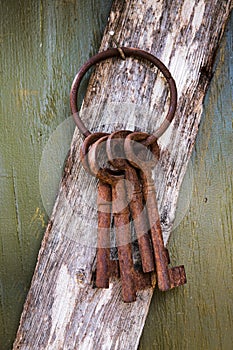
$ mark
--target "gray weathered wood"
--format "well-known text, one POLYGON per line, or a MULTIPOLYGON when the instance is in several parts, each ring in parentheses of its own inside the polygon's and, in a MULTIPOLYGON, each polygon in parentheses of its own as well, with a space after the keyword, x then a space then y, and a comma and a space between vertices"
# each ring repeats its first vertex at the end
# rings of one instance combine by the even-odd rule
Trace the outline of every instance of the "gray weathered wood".
MULTIPOLYGON (((79 163, 78 152, 81 140, 76 131, 72 144, 64 175, 52 216, 43 241, 31 287, 23 311, 14 349, 136 349, 148 310, 153 290, 149 289, 140 292, 136 302, 129 305, 122 303, 119 281, 113 282, 108 290, 96 290, 91 287, 91 277, 95 264, 95 251, 94 242, 90 242, 89 246, 83 244, 94 230, 88 227, 85 215, 90 219, 90 213, 82 191, 95 181, 86 176, 79 163)), ((104 35, 101 50, 109 47, 110 38, 109 31, 114 31, 116 38, 121 45, 138 47, 150 51, 160 58, 169 68, 177 83, 178 93, 178 108, 175 120, 160 141, 162 152, 160 166, 163 170, 163 176, 157 178, 158 200, 166 243, 169 236, 174 218, 178 193, 197 132, 200 120, 204 95, 210 80, 214 54, 230 11, 231 1, 222 2, 201 0, 196 3, 191 0, 166 2, 144 1, 136 1, 116 1, 113 6, 108 26, 104 35)), ((104 108, 113 102, 141 105, 153 112, 150 120, 141 120, 136 116, 130 119, 130 124, 140 126, 142 130, 153 130, 155 126, 164 116, 164 103, 166 96, 166 90, 161 83, 161 77, 146 66, 131 60, 101 64, 91 80, 86 97, 86 106, 101 105, 93 118, 88 119, 89 126, 107 125, 110 130, 114 116, 105 112, 104 108)), ((113 127, 127 127, 127 115, 113 127)), ((118 108, 117 116, 120 117, 118 108)))

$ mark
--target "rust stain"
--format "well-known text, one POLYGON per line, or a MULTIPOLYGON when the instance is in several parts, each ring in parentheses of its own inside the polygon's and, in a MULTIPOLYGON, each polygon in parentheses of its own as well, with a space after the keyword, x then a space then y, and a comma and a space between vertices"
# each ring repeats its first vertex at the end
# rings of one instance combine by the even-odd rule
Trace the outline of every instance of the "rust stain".
POLYGON ((31 224, 35 223, 33 222, 39 221, 41 224, 42 228, 46 227, 45 216, 45 215, 38 206, 35 211, 35 213, 32 218, 31 220, 31 224))

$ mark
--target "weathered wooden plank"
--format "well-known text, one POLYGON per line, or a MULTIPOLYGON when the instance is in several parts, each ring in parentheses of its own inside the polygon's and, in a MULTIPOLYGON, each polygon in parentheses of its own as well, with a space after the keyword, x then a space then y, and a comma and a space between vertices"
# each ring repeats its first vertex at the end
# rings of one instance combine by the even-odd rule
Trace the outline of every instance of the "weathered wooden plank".
MULTIPOLYGON (((81 167, 77 158, 80 137, 75 133, 64 177, 62 182, 58 199, 40 251, 37 266, 22 316, 14 348, 57 349, 61 348, 66 349, 72 348, 85 349, 101 348, 112 349, 135 349, 138 344, 152 294, 152 289, 140 292, 137 301, 130 305, 123 304, 121 300, 119 282, 114 282, 108 290, 96 290, 91 288, 91 275, 95 262, 95 248, 81 245, 83 237, 80 228, 80 218, 85 222, 80 208, 82 196, 81 192, 83 179, 81 167)), ((230 10, 231 1, 217 2, 200 1, 196 4, 187 0, 183 2, 174 1, 167 6, 166 2, 116 2, 110 17, 110 21, 102 43, 102 49, 109 46, 109 30, 114 31, 121 45, 142 47, 154 53, 168 65, 177 83, 179 100, 176 120, 170 128, 170 132, 161 140, 162 156, 160 164, 165 172, 164 182, 159 177, 157 182, 160 210, 163 220, 164 238, 168 239, 174 217, 177 195, 195 139, 200 120, 203 98, 210 79, 214 54, 230 10)), ((87 105, 99 103, 104 106, 108 101, 120 102, 125 101, 149 106, 154 113, 152 119, 143 124, 143 130, 150 130, 162 117, 163 107, 159 102, 159 98, 164 99, 166 95, 163 88, 157 88, 159 78, 145 66, 139 71, 138 65, 130 60, 124 63, 105 64, 101 66, 92 79, 86 98, 87 105), (126 66, 130 75, 123 73, 122 64, 126 66)), ((112 120, 95 115, 95 121, 88 120, 90 124, 109 124, 112 120)), ((131 124, 139 124, 137 120, 130 120, 131 124)), ((127 125, 126 120, 119 120, 123 125, 127 125)))

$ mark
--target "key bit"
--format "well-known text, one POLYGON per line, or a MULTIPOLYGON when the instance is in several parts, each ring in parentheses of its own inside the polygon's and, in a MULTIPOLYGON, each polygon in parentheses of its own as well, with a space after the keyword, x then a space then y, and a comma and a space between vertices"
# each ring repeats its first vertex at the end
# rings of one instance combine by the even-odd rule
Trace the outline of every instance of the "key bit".
POLYGON ((164 245, 160 220, 158 211, 154 181, 152 175, 152 171, 159 158, 159 148, 156 141, 150 147, 150 152, 148 153, 145 146, 139 143, 144 141, 148 138, 149 134, 140 132, 137 132, 130 134, 126 137, 124 147, 127 158, 133 166, 137 167, 140 171, 143 187, 143 191, 147 209, 149 221, 155 261, 158 284, 159 290, 165 291, 182 284, 186 283, 186 277, 184 267, 183 265, 168 269, 169 259, 168 252, 164 245))

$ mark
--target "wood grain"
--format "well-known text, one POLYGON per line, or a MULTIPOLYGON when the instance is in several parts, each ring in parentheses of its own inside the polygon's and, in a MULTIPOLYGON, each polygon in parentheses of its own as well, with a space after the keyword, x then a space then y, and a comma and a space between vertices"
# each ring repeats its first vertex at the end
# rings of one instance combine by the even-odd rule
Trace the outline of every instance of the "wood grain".
MULTIPOLYGON (((39 253, 38 262, 21 319, 14 349, 112 349, 136 349, 138 344, 148 310, 153 291, 150 289, 140 292, 137 301, 130 305, 122 304, 119 282, 113 282, 108 290, 96 290, 91 287, 91 277, 95 264, 95 247, 82 245, 83 237, 81 222, 85 227, 85 218, 82 209, 82 188, 87 186, 78 159, 79 135, 75 132, 70 154, 57 201, 39 253)), ((115 31, 117 39, 121 45, 137 46, 156 54, 169 68, 177 83, 179 100, 177 115, 167 134, 161 140, 162 155, 160 165, 164 170, 164 179, 158 177, 156 183, 158 190, 159 209, 161 214, 165 241, 168 239, 174 218, 177 197, 196 136, 201 115, 203 99, 210 79, 214 55, 230 11, 231 1, 220 2, 200 0, 194 7, 194 1, 171 1, 168 7, 165 1, 156 2, 118 1, 114 3, 109 22, 102 42, 101 49, 109 47, 109 30, 115 31)), ((104 106, 108 101, 134 103, 148 106, 153 113, 151 120, 143 123, 139 120, 130 120, 131 124, 143 126, 143 130, 151 130, 163 117, 166 90, 157 80, 161 78, 146 65, 142 68, 132 60, 125 62, 117 62, 104 64, 99 67, 92 79, 86 97, 86 106, 100 103, 102 116, 104 106)), ((102 119, 96 114, 94 120, 88 120, 90 126, 110 124, 111 120, 107 118, 102 119)), ((126 128, 127 120, 119 120, 117 127, 121 124, 126 128)))

